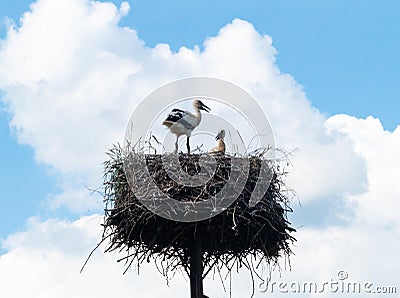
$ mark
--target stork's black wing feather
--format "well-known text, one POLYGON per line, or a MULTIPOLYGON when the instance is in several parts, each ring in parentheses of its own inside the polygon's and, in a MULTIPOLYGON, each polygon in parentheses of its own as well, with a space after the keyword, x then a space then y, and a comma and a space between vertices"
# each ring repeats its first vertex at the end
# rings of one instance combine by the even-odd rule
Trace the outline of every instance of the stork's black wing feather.
POLYGON ((172 110, 172 114, 173 112, 186 113, 185 111, 177 108, 175 108, 172 110))
POLYGON ((173 109, 168 115, 166 119, 166 121, 177 122, 184 117, 184 111, 179 109, 173 109))
POLYGON ((169 113, 165 121, 178 122, 183 125, 186 129, 193 130, 194 128, 194 126, 185 120, 185 116, 189 115, 187 114, 189 113, 185 111, 180 109, 175 108, 169 113))

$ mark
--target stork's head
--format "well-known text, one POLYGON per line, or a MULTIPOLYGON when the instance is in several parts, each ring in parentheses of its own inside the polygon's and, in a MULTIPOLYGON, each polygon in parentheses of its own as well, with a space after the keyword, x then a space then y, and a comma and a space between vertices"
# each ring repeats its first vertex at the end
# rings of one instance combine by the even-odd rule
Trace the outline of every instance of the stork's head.
POLYGON ((216 135, 215 139, 217 140, 222 139, 220 140, 224 140, 225 134, 225 130, 221 129, 223 130, 220 130, 218 134, 216 135))
POLYGON ((209 112, 211 109, 200 101, 201 100, 196 99, 195 101, 194 99, 193 105, 195 110, 200 111, 198 110, 203 110, 207 112, 209 112))

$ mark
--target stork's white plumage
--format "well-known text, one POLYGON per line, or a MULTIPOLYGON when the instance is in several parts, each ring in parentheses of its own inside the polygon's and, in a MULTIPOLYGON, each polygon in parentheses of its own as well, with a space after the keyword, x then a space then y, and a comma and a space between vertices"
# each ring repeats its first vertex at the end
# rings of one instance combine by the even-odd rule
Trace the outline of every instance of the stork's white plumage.
POLYGON ((215 138, 217 141, 217 146, 208 151, 210 152, 208 153, 215 154, 225 154, 226 147, 224 141, 225 134, 225 130, 220 130, 216 137, 215 138))
POLYGON ((200 124, 202 118, 200 110, 205 110, 203 111, 209 112, 211 109, 204 104, 199 100, 197 99, 193 101, 193 105, 195 112, 194 114, 180 109, 173 109, 169 114, 164 122, 163 120, 163 125, 167 126, 170 130, 170 131, 176 135, 175 150, 176 154, 178 150, 178 140, 181 135, 187 135, 187 150, 190 155, 190 148, 189 139, 193 130, 200 124))

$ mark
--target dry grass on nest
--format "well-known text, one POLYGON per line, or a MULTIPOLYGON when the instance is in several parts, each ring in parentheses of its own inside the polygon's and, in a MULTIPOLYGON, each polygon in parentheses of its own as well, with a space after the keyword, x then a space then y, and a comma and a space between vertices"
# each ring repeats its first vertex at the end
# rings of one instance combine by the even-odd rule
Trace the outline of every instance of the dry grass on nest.
MULTIPOLYGON (((296 239, 290 234, 296 230, 291 228, 286 216, 291 210, 288 204, 288 193, 283 183, 284 171, 277 166, 269 164, 265 170, 273 173, 270 186, 255 206, 249 206, 249 199, 260 174, 261 162, 265 162, 261 156, 238 157, 250 163, 247 181, 243 190, 235 201, 225 210, 216 216, 196 222, 178 222, 161 217, 148 210, 135 195, 128 183, 124 170, 123 163, 127 155, 120 146, 116 146, 108 152, 109 159, 105 163, 104 188, 105 216, 103 240, 110 240, 105 251, 125 251, 126 256, 120 259, 126 262, 126 270, 134 262, 139 265, 152 259, 162 266, 162 273, 168 277, 168 273, 173 273, 177 269, 183 269, 189 273, 189 246, 195 237, 201 239, 205 275, 212 269, 225 267, 230 271, 236 264, 237 268, 244 266, 252 271, 254 267, 248 260, 247 256, 253 256, 260 263, 265 260, 268 264, 275 264, 279 256, 288 256, 292 253, 289 245, 296 239)), ((203 187, 190 187, 177 185, 168 175, 163 168, 161 155, 145 155, 148 171, 154 181, 161 190, 176 200, 194 201, 208 199, 222 188, 230 175, 232 156, 216 156, 217 166, 214 176, 203 187)), ((183 169, 193 176, 198 170, 199 154, 190 155, 180 154, 179 161, 183 169)))

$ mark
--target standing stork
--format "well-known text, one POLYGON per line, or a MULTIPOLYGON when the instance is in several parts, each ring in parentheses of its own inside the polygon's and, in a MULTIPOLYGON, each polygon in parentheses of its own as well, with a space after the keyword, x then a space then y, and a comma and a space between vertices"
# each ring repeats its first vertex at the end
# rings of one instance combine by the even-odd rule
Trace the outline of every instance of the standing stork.
POLYGON ((225 130, 221 129, 223 130, 220 130, 218 134, 217 134, 215 138, 217 142, 217 146, 209 150, 209 153, 212 154, 225 154, 225 151, 226 147, 224 141, 225 134, 225 130))
POLYGON ((181 135, 187 135, 187 151, 190 155, 190 148, 189 139, 193 130, 200 124, 202 118, 200 110, 205 110, 203 111, 209 112, 211 109, 204 104, 199 100, 197 99, 193 101, 193 105, 195 112, 194 114, 190 113, 190 112, 175 108, 169 114, 162 124, 168 127, 172 133, 176 135, 175 150, 174 152, 177 153, 178 149, 178 140, 181 135))

